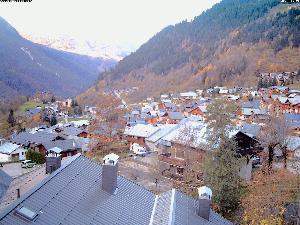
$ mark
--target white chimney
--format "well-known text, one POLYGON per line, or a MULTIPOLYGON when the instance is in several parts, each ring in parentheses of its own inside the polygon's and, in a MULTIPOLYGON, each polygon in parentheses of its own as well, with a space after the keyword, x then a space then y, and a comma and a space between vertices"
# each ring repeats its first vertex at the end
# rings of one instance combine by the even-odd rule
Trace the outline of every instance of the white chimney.
POLYGON ((113 194, 116 192, 117 188, 117 184, 118 168, 118 162, 119 156, 113 153, 107 155, 103 158, 102 173, 102 189, 111 194, 113 194))
POLYGON ((212 190, 209 187, 203 186, 199 188, 198 187, 199 201, 198 215, 203 218, 207 220, 209 220, 210 213, 211 207, 212 194, 212 190))

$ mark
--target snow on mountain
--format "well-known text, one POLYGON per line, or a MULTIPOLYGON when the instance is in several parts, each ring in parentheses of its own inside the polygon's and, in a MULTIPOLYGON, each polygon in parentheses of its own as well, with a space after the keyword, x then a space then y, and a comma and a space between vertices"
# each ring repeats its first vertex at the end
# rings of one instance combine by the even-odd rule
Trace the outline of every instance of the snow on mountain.
POLYGON ((45 45, 51 48, 79 54, 83 55, 87 55, 93 57, 97 57, 105 59, 113 59, 119 61, 131 53, 134 49, 125 48, 117 45, 104 44, 94 40, 81 40, 73 38, 67 36, 53 37, 36 37, 32 35, 26 34, 22 34, 23 37, 33 42, 40 44, 45 45))

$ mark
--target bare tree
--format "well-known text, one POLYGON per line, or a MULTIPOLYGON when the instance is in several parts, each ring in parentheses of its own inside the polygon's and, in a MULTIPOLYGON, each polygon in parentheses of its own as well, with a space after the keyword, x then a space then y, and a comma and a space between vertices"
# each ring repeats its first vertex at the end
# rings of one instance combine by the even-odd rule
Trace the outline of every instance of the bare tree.
POLYGON ((151 168, 150 169, 150 178, 155 184, 155 189, 156 193, 159 193, 160 191, 160 184, 163 179, 163 172, 167 169, 165 165, 161 162, 158 160, 154 160, 151 168))
POLYGON ((283 118, 279 118, 278 121, 278 145, 282 153, 283 158, 284 162, 284 168, 287 168, 287 160, 288 154, 287 150, 288 145, 292 144, 293 140, 291 139, 289 135, 290 127, 290 123, 283 118))
POLYGON ((261 130, 258 136, 259 141, 262 146, 266 149, 267 149, 268 159, 268 170, 270 174, 270 171, 271 173, 274 156, 274 152, 276 147, 278 147, 282 152, 282 153, 284 160, 284 166, 286 169, 287 165, 287 147, 291 140, 289 137, 289 125, 285 119, 283 118, 274 117, 270 117, 269 120, 261 130))
POLYGON ((132 166, 129 171, 129 179, 130 179, 136 182, 137 181, 141 178, 141 174, 140 169, 139 169, 137 164, 135 163, 133 163, 132 166))

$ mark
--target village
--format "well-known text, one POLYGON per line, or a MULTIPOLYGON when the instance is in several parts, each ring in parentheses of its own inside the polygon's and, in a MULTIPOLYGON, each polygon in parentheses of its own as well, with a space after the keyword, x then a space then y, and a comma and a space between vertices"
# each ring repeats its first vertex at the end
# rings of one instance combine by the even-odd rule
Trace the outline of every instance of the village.
POLYGON ((117 156, 119 161, 119 174, 156 193, 162 193, 174 187, 189 195, 193 196, 196 188, 203 185, 203 165, 210 151, 208 142, 210 129, 209 124, 209 108, 214 102, 220 104, 233 104, 236 108, 230 118, 234 125, 230 130, 229 137, 237 142, 237 151, 240 156, 246 159, 240 169, 239 176, 246 182, 251 182, 254 172, 265 166, 270 166, 270 153, 266 145, 266 135, 275 140, 280 135, 284 143, 274 144, 272 155, 272 168, 286 168, 291 174, 300 175, 300 90, 285 84, 281 75, 276 76, 272 75, 271 79, 278 79, 279 85, 273 86, 271 81, 267 88, 261 86, 262 75, 258 79, 258 87, 248 88, 235 87, 231 88, 217 86, 206 90, 200 89, 177 93, 168 93, 155 97, 150 97, 138 103, 130 104, 123 99, 126 95, 126 91, 114 90, 105 94, 116 101, 110 101, 112 107, 86 106, 81 106, 74 100, 70 99, 59 101, 52 99, 41 106, 36 106, 25 111, 24 115, 34 121, 39 121, 43 118, 42 123, 36 122, 37 126, 20 130, 14 133, 8 138, 1 138, 0 153, 1 178, 7 181, 0 193, 0 211, 10 205, 17 199, 56 170, 60 168, 62 164, 79 153, 100 163, 108 155, 117 156), (271 127, 278 125, 280 122, 280 129, 275 136, 271 127), (70 115, 70 108, 74 113, 70 115))

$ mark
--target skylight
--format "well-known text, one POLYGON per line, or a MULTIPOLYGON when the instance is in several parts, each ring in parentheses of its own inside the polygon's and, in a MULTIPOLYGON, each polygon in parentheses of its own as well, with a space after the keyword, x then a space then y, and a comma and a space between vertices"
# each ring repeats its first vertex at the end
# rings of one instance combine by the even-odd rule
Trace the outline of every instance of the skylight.
POLYGON ((30 209, 24 206, 22 206, 22 207, 16 210, 16 212, 17 214, 22 216, 25 217, 25 218, 31 220, 32 222, 37 215, 37 213, 36 213, 30 209))

